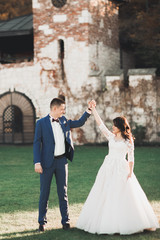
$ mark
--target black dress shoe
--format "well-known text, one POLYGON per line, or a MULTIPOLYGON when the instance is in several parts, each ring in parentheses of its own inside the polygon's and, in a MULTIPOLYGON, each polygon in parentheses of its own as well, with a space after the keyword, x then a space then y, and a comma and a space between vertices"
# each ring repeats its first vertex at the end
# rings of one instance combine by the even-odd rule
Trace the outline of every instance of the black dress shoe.
POLYGON ((70 224, 67 223, 63 225, 63 229, 66 230, 70 229, 70 224))
POLYGON ((39 225, 39 232, 44 232, 45 231, 44 226, 45 225, 39 225))

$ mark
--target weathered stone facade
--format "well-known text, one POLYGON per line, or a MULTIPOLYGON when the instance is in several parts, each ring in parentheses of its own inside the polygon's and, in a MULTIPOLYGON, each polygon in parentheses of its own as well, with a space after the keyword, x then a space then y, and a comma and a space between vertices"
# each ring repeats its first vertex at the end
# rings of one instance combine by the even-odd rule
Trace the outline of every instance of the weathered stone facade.
POLYGON ((122 70, 117 76, 106 76, 106 90, 103 94, 103 98, 104 100, 102 105, 106 107, 104 114, 105 118, 108 123, 114 118, 120 115, 125 115, 130 123, 132 128, 136 130, 137 127, 144 127, 146 132, 144 142, 160 142, 160 82, 155 73, 157 69, 130 69, 128 72, 128 87, 124 85, 123 72, 122 70))
MULTIPOLYGON (((157 98, 159 89, 158 82, 152 76, 149 81, 146 73, 141 77, 130 74, 128 88, 124 88, 123 79, 123 73, 110 76, 110 72, 115 73, 120 71, 120 57, 118 35, 118 9, 114 4, 106 0, 68 0, 66 5, 60 9, 53 6, 51 0, 33 0, 34 38, 34 62, 30 63, 24 63, 0 65, 0 94, 16 89, 16 91, 26 94, 27 97, 31 99, 36 111, 36 117, 40 118, 48 114, 50 101, 53 97, 57 97, 59 93, 65 94, 67 105, 67 114, 68 118, 76 119, 82 114, 86 107, 89 100, 94 98, 97 101, 98 109, 105 122, 111 124, 111 119, 118 115, 125 114, 132 123, 136 122, 147 127, 147 141, 159 141, 158 134, 159 130, 155 123, 159 123, 158 109, 159 107, 157 98), (152 105, 149 101, 149 95, 152 100, 152 105)), ((73 131, 73 139, 77 144, 99 142, 104 140, 100 135, 92 116, 84 127, 73 131)), ((0 129, 1 133, 4 130, 0 129)))

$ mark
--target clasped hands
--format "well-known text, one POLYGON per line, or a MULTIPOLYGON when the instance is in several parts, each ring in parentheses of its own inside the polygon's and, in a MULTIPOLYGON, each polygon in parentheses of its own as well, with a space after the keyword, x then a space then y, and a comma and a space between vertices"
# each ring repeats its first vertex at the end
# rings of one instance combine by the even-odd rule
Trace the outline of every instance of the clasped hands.
POLYGON ((95 100, 92 100, 88 102, 88 108, 92 110, 96 107, 96 103, 95 100))

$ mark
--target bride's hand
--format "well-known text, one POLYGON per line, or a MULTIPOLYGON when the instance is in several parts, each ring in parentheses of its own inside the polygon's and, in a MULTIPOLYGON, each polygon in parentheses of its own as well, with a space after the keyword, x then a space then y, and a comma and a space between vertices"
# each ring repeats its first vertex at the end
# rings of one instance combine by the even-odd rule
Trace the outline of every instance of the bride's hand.
POLYGON ((129 173, 127 177, 127 180, 131 178, 132 177, 132 173, 129 173))

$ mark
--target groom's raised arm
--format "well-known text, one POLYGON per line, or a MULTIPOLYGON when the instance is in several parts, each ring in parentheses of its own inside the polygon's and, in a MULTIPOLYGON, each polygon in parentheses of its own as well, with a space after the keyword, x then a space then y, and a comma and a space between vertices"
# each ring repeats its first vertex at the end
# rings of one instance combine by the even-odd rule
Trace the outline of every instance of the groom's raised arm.
POLYGON ((90 110, 86 110, 88 111, 85 111, 83 115, 82 115, 80 119, 76 120, 69 120, 68 122, 70 126, 70 128, 77 128, 83 126, 87 120, 90 116, 91 115, 91 111, 90 110))

